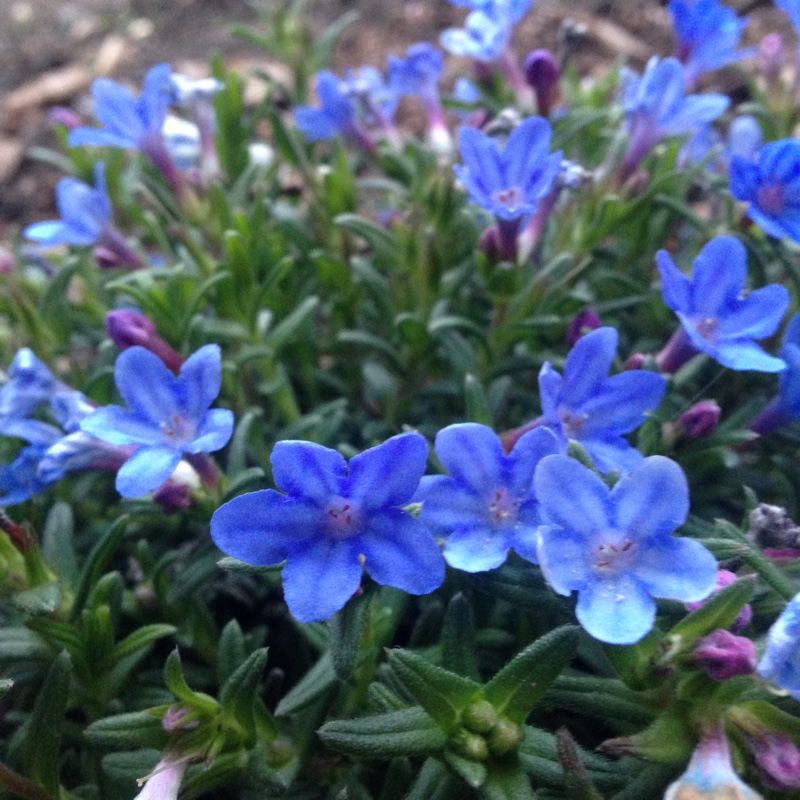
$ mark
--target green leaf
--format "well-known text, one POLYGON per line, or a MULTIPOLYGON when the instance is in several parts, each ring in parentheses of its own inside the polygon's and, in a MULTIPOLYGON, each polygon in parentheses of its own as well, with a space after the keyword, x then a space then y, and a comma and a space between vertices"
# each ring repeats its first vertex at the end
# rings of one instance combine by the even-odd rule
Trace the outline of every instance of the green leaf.
POLYGON ((466 374, 464 381, 464 390, 466 410, 466 420, 492 427, 493 423, 492 415, 489 407, 487 395, 479 380, 473 374, 466 374))
POLYGON ((357 663, 360 647, 368 616, 370 602, 369 597, 362 596, 352 599, 332 617, 328 624, 330 649, 334 671, 341 680, 348 680, 357 663))
POLYGON ((523 723, 534 706, 576 653, 580 629, 576 626, 568 625, 552 631, 531 644, 517 655, 487 683, 484 689, 486 699, 494 705, 498 712, 508 717, 512 722, 523 723))
POLYGON ((246 471, 250 439, 253 425, 263 414, 261 409, 253 408, 243 414, 237 424, 228 449, 227 473, 229 480, 235 480, 246 471))
POLYGON ((428 758, 423 764, 417 776, 415 781, 404 800, 449 800, 453 797, 461 798, 463 794, 463 785, 454 786, 457 780, 451 774, 442 762, 434 758, 428 758))
POLYGON ((25 615, 34 616, 39 616, 51 613, 60 605, 62 596, 60 587, 58 583, 48 583, 12 595, 12 601, 15 607, 25 615))
POLYGON ((172 693, 179 699, 194 707, 216 714, 219 706, 214 699, 207 695, 195 692, 189 687, 184 678, 180 656, 177 647, 168 657, 165 669, 165 683, 172 693))
POLYGON ((344 213, 336 216, 333 220, 335 225, 357 234, 367 240, 374 250, 376 259, 380 260, 381 267, 392 266, 398 263, 400 255, 400 245, 396 237, 389 230, 354 213, 344 213))
POLYGON ((128 656, 133 654, 157 640, 166 636, 172 635, 178 630, 175 626, 167 624, 149 624, 138 629, 120 642, 116 644, 112 652, 112 660, 118 661, 128 656))
POLYGON ((304 300, 273 328, 266 338, 265 343, 272 347, 274 352, 278 353, 313 316, 320 304, 320 299, 314 295, 304 300))
POLYGON ((231 619, 224 627, 221 633, 217 649, 217 673, 218 681, 221 686, 228 682, 230 677, 246 659, 247 650, 243 633, 237 619, 231 619))
POLYGON ((393 672, 407 690, 433 719, 447 732, 453 732, 458 727, 461 713, 470 702, 481 697, 481 684, 436 666, 410 650, 391 650, 388 655, 388 662, 393 672))
POLYGON ((91 724, 84 731, 85 736, 97 746, 112 749, 130 749, 138 747, 146 747, 163 751, 170 737, 163 728, 161 718, 148 710, 105 717, 91 724))
POLYGON ((486 765, 460 755, 446 747, 443 753, 444 759, 448 766, 472 788, 478 788, 482 786, 487 779, 488 773, 486 765))
POLYGON ((337 679, 333 666, 331 654, 327 650, 306 674, 279 703, 275 711, 275 716, 286 716, 300 711, 336 685, 337 679))
POLYGON ((70 683, 72 668, 69 654, 63 650, 53 663, 38 693, 26 732, 27 745, 25 749, 28 771, 32 778, 53 798, 59 797, 59 788, 60 746, 63 720, 68 704, 70 683))
MULTIPOLYGON (((43 622, 44 618, 28 621, 27 627, 0 627, 0 664, 27 660, 48 661, 52 658, 53 652, 41 636, 28 629, 34 623, 43 622)), ((72 630, 71 626, 66 626, 72 630)))
POLYGON ((392 712, 346 720, 334 720, 323 725, 318 732, 321 739, 331 749, 351 755, 372 758, 384 758, 426 755, 443 749, 446 742, 445 735, 436 723, 422 708, 415 707, 392 712))
POLYGON ((47 517, 42 536, 42 554, 45 560, 53 569, 61 580, 69 584, 75 582, 78 576, 78 565, 73 543, 74 523, 74 516, 70 505, 62 501, 54 503, 47 517))
POLYGON ((536 796, 531 787, 530 782, 518 759, 507 759, 491 763, 486 780, 479 792, 481 798, 488 800, 536 800, 536 796))
POLYGON ((267 662, 267 648, 262 648, 253 652, 229 678, 220 691, 220 715, 223 722, 241 731, 244 739, 242 743, 246 746, 251 746, 255 738, 254 705, 257 699, 258 685, 267 662))
POLYGON ((475 681, 479 680, 476 658, 474 623, 471 604, 462 593, 458 593, 449 601, 442 626, 441 642, 442 648, 442 666, 449 671, 475 681))

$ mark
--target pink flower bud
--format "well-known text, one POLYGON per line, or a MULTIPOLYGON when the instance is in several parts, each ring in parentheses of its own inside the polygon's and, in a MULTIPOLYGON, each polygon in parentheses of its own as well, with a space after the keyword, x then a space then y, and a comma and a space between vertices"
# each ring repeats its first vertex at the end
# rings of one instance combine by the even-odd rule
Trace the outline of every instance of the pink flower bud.
MULTIPOLYGON (((739 633, 749 623, 752 618, 752 607, 747 603, 742 609, 731 627, 732 633, 739 633)), ((734 582, 738 578, 735 574, 727 570, 718 570, 717 583, 712 595, 734 582)), ((705 600, 685 603, 685 607, 690 611, 694 611, 702 607, 708 598, 705 600)))
POLYGON ((535 92, 537 103, 537 111, 542 116, 549 116, 557 90, 560 77, 560 69, 554 57, 547 49, 536 49, 529 53, 525 59, 524 70, 527 82, 535 92))
POLYGON ((692 439, 711 435, 716 428, 722 411, 715 401, 707 400, 696 403, 679 418, 677 428, 686 437, 692 439))
POLYGON ((800 788, 800 752, 792 740, 785 733, 771 732, 764 735, 750 738, 750 747, 755 759, 764 786, 774 790, 787 792, 795 790, 800 788))
POLYGON ((726 630, 718 629, 702 639, 697 644, 694 653, 697 664, 707 672, 714 680, 721 681, 740 675, 752 674, 756 671, 757 657, 754 643, 749 638, 736 636, 726 630))
POLYGON ((591 309, 585 309, 575 316, 569 327, 566 336, 567 342, 571 349, 583 336, 592 331, 602 327, 602 322, 599 316, 591 309))
POLYGON ((80 126, 82 122, 80 115, 73 110, 65 107, 57 106, 50 109, 47 116, 50 121, 56 124, 60 124, 70 131, 80 126))
POLYGON ((774 83, 779 79, 781 71, 786 61, 785 51, 782 36, 777 33, 770 33, 761 40, 758 50, 758 70, 764 77, 769 84, 774 83))
POLYGON ((623 366, 623 370, 628 371, 642 369, 647 358, 645 354, 641 353, 633 353, 625 362, 623 366))

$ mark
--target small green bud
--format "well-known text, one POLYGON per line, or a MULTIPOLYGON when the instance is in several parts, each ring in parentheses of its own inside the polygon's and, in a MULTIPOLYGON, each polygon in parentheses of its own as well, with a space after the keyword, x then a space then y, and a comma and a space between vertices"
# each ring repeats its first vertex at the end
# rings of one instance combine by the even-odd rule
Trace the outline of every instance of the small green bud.
POLYGON ((479 700, 469 705, 462 714, 462 722, 467 729, 474 733, 487 733, 497 724, 497 713, 493 705, 485 700, 479 700))
POLYGON ((489 734, 489 749, 493 755, 504 755, 517 749, 523 738, 523 731, 521 727, 507 719, 500 719, 489 734))
POLYGON ((468 759, 475 761, 485 761, 489 754, 486 738, 461 728, 454 736, 451 741, 452 746, 454 751, 468 759))

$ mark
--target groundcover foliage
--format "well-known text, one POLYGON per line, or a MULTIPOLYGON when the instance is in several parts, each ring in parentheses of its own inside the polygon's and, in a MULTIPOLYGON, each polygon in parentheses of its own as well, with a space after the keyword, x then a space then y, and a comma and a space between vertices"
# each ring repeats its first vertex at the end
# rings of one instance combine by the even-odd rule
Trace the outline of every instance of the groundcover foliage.
MULTIPOLYGON (((347 17, 314 42, 298 2, 274 9, 257 30, 237 31, 286 64, 281 80, 265 72, 260 105, 245 107, 240 77, 214 61, 212 78, 193 80, 156 64, 137 93, 105 78, 93 84, 94 120, 57 111, 61 152, 38 153, 66 173, 56 188, 59 217, 24 229, 0 275, 0 348, 6 372, 0 391, 0 554, 1 795, 35 800, 161 798, 524 799, 773 798, 800 791, 800 545, 797 419, 800 414, 800 173, 797 76, 776 33, 753 51, 739 47, 746 21, 715 0, 671 0, 676 56, 654 56, 640 75, 620 63, 590 80, 571 65, 574 30, 558 55, 535 49, 520 63, 509 42, 531 0, 460 0, 465 24, 442 33, 443 52, 428 42, 340 76, 326 68, 347 17), (738 71, 744 89, 734 101, 713 89, 719 68, 738 71), (395 121, 415 104, 427 123, 417 134, 395 121)), ((783 1, 788 20, 800 25, 799 4, 783 1)))

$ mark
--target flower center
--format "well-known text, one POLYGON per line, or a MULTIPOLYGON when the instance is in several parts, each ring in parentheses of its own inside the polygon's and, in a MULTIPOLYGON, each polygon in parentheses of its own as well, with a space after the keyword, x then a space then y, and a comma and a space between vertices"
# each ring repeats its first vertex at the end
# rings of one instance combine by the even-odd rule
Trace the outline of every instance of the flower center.
POLYGON ((560 408, 558 413, 561 424, 562 432, 566 439, 578 439, 582 431, 588 416, 587 414, 575 414, 570 409, 560 408))
POLYGON ((519 187, 512 187, 511 188, 503 189, 495 193, 494 197, 495 201, 509 209, 512 210, 521 205, 524 201, 523 193, 519 187))
POLYGON ((331 538, 339 540, 351 538, 359 533, 361 529, 360 520, 360 512, 351 499, 343 498, 336 498, 327 508, 327 533, 331 538))
POLYGON ((491 522, 497 526, 508 527, 516 525, 518 521, 519 500, 510 493, 507 487, 502 487, 493 491, 489 498, 488 507, 488 511, 491 522))
POLYGON ((763 211, 770 214, 777 215, 783 212, 785 208, 785 204, 783 194, 783 187, 779 184, 759 188, 757 194, 757 204, 763 211))
POLYGON ((708 317, 696 321, 695 328, 702 338, 709 342, 713 342, 716 338, 718 325, 718 317, 708 317))
POLYGON ((626 537, 623 541, 605 542, 596 547, 592 556, 595 571, 600 575, 607 576, 628 571, 632 562, 635 558, 637 549, 633 542, 626 537))
POLYGON ((196 426, 187 419, 174 412, 169 421, 160 423, 164 436, 164 442, 167 446, 174 447, 178 447, 191 441, 196 437, 196 426))

